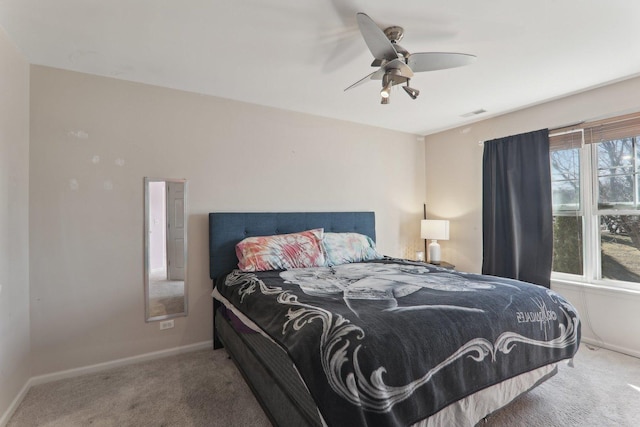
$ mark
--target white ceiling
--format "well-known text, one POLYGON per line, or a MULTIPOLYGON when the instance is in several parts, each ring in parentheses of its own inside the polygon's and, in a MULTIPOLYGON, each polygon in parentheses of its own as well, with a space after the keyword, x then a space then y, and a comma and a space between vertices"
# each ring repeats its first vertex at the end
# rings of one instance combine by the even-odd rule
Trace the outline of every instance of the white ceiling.
POLYGON ((424 135, 640 74, 640 1, 634 0, 394 0, 0 0, 0 24, 30 63, 157 85, 424 135), (406 29, 401 45, 411 52, 440 51, 468 53, 479 57, 471 66, 417 74, 410 83, 422 93, 416 101, 410 99, 400 88, 393 88, 390 105, 380 105, 380 83, 374 80, 344 93, 343 89, 373 71, 369 64, 373 59, 359 33, 355 19, 358 10, 366 13, 382 26, 401 25, 406 29), (481 109, 488 112, 469 118, 461 115, 481 109))

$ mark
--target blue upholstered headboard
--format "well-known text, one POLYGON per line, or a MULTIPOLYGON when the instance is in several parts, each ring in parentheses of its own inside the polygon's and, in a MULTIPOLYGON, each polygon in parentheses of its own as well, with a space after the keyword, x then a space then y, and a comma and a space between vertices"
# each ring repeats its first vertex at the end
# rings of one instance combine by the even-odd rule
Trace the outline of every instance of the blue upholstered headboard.
POLYGON ((324 212, 302 213, 288 212, 284 213, 209 213, 209 235, 210 275, 212 279, 229 272, 237 267, 238 260, 235 251, 235 245, 246 237, 292 233, 317 228, 323 228, 328 232, 355 232, 370 236, 375 242, 375 216, 373 212, 324 212))

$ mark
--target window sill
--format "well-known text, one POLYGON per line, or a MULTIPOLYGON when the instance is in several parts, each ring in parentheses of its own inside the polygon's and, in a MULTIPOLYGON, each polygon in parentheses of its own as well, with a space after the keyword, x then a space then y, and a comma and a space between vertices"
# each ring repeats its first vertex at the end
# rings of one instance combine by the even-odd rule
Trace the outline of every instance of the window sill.
POLYGON ((614 285, 607 282, 601 282, 589 283, 576 280, 553 278, 552 276, 551 280, 551 284, 554 285, 567 286, 598 291, 609 294, 616 293, 629 295, 640 296, 640 284, 638 285, 629 284, 629 285, 623 283, 614 285))

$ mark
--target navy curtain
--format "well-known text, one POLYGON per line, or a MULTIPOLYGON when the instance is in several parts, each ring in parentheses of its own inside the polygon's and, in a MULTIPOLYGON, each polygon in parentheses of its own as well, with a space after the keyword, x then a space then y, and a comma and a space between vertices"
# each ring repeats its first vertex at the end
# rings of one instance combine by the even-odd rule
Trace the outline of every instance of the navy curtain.
POLYGON ((553 239, 551 186, 548 129, 488 141, 484 144, 483 167, 483 258, 482 273, 492 275, 516 279, 549 287, 552 262, 553 239))

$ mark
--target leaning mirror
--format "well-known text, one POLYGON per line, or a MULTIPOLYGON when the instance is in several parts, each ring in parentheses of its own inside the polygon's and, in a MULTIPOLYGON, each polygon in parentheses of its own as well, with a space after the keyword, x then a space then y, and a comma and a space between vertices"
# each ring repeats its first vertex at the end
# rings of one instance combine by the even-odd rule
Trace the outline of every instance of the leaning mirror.
POLYGON ((185 286, 187 273, 187 181, 183 179, 158 179, 145 177, 144 182, 144 200, 145 248, 144 260, 145 284, 145 309, 147 322, 187 315, 187 287, 185 286))

